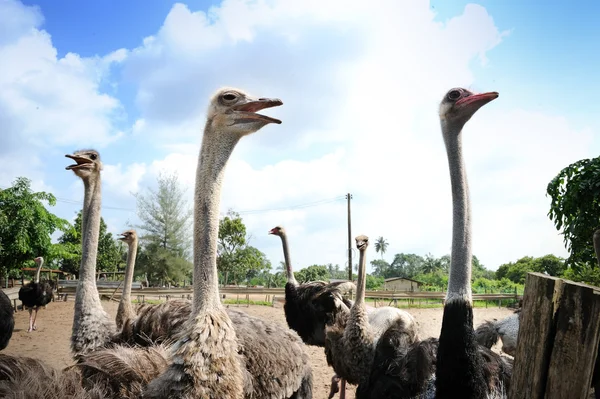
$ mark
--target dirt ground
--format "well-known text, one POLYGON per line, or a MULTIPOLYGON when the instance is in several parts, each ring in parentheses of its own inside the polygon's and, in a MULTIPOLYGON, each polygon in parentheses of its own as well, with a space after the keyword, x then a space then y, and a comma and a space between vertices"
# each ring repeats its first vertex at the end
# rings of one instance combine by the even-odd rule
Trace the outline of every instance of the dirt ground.
MULTIPOLYGON (((74 302, 52 302, 46 308, 39 311, 37 321, 37 330, 31 333, 27 333, 28 321, 28 311, 18 311, 15 316, 15 328, 13 336, 8 346, 3 352, 7 354, 17 354, 41 359, 57 368, 62 368, 72 363, 69 347, 69 340, 71 332, 74 302)), ((315 384, 313 394, 315 399, 324 399, 328 396, 333 370, 327 365, 323 349, 318 347, 307 346, 311 359, 315 384)), ((414 315, 419 324, 421 337, 438 336, 441 328, 442 308, 428 309, 411 308, 407 310, 414 315)), ((284 313, 281 306, 272 307, 251 305, 250 307, 229 305, 255 316, 271 320, 286 326, 284 313)), ((476 308, 474 312, 475 326, 488 319, 499 319, 507 316, 513 312, 509 309, 491 308, 476 308)), ((106 311, 112 315, 116 314, 117 304, 113 302, 103 301, 103 305, 106 311)), ((353 389, 350 385, 347 398, 354 398, 353 389)))

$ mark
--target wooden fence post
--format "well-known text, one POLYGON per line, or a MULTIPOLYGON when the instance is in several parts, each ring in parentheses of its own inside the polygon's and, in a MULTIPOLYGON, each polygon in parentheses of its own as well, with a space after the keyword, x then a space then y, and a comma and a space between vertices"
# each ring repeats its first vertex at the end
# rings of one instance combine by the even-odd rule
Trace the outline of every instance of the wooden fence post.
POLYGON ((591 380, 597 353, 600 334, 600 288, 553 277, 538 273, 528 273, 526 280, 515 361, 509 394, 510 399, 521 399, 588 398, 591 380))

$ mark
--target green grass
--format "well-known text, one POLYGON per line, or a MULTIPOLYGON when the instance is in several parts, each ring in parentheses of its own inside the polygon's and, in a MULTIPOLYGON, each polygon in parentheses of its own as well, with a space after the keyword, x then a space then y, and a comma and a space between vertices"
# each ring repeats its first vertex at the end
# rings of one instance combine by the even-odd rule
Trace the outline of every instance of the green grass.
POLYGON ((272 306, 272 302, 268 301, 256 301, 252 300, 248 301, 243 299, 238 300, 232 299, 225 299, 223 303, 226 304, 233 304, 246 305, 249 303, 250 305, 267 306, 272 306))

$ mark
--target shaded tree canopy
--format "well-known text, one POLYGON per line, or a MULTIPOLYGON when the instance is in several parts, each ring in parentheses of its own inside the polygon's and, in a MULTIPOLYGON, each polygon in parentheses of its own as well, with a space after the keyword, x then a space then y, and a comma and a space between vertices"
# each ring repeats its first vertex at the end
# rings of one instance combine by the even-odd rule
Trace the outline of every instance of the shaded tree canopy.
POLYGON ((44 192, 33 192, 30 186, 32 181, 23 177, 19 177, 13 182, 12 186, 0 191, 0 269, 3 273, 8 272, 15 277, 19 274, 18 270, 27 262, 38 256, 48 257, 52 250, 51 235, 57 230, 64 230, 68 225, 67 221, 56 216, 46 209, 44 202, 51 206, 56 205, 56 199, 52 194, 44 192))
POLYGON ((329 274, 326 266, 322 265, 312 265, 293 273, 300 284, 312 281, 327 281, 329 277, 329 274))
POLYGON ((528 256, 522 258, 513 263, 513 262, 501 265, 497 270, 495 276, 498 281, 506 278, 515 283, 524 284, 527 272, 534 272, 545 273, 550 275, 559 277, 562 276, 566 269, 566 267, 564 259, 549 254, 542 257, 536 258, 528 256))
MULTIPOLYGON (((55 256, 62 258, 60 269, 64 271, 78 275, 81 262, 82 250, 82 234, 81 230, 82 224, 82 211, 79 211, 73 225, 68 224, 68 228, 58 240, 59 244, 55 249, 56 253, 55 256)), ((107 231, 107 225, 101 217, 97 261, 97 271, 116 271, 124 265, 123 255, 125 252, 123 245, 115 239, 111 233, 107 231)))
POLYGON ((567 266, 573 268, 575 276, 580 271, 596 267, 596 259, 593 247, 593 232, 600 227, 600 157, 591 159, 584 159, 574 163, 561 170, 558 174, 547 186, 547 194, 552 198, 548 215, 563 236, 565 244, 570 253, 566 261, 567 266))
POLYGON ((217 265, 218 269, 225 277, 226 283, 236 283, 253 278, 259 273, 271 269, 271 264, 264 253, 249 245, 249 237, 242 219, 239 214, 230 209, 225 217, 221 218, 219 225, 218 252, 217 265))

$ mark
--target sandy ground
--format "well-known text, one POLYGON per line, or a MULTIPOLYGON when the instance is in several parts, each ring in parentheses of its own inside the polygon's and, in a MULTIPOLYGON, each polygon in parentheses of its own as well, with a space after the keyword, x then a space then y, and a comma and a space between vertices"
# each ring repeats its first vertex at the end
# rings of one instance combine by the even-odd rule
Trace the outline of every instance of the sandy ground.
MULTIPOLYGON (((18 311, 15 315, 15 328, 13 336, 8 346, 3 352, 7 354, 17 354, 41 359, 58 368, 66 367, 72 363, 69 347, 69 340, 71 332, 74 302, 52 302, 38 313, 37 324, 38 329, 31 333, 27 333, 28 321, 28 311, 18 311)), ((311 358, 315 383, 313 393, 315 399, 323 399, 328 397, 330 382, 333 371, 326 363, 325 356, 322 348, 311 346, 306 346, 311 358)), ((420 329, 420 336, 424 338, 432 336, 438 336, 441 327, 442 309, 426 309, 413 308, 407 309, 417 319, 420 329)), ((250 305, 250 307, 229 305, 252 315, 271 320, 286 326, 284 313, 281 306, 271 307, 250 305)), ((513 310, 495 308, 476 308, 474 312, 475 326, 487 319, 502 318, 511 314, 513 310)), ((115 302, 102 301, 104 308, 113 316, 116 312, 117 306, 115 302)), ((354 398, 353 387, 349 388, 347 398, 354 398)))

